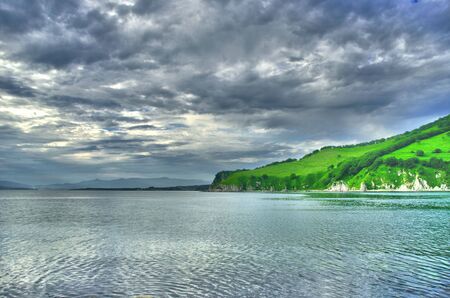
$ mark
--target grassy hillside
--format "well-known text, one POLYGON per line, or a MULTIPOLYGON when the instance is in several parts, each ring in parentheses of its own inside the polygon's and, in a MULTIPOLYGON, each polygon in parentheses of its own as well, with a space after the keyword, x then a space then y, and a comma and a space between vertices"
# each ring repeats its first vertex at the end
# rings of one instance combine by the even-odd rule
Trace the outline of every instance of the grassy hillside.
POLYGON ((450 160, 450 135, 447 133, 443 133, 428 139, 417 141, 412 144, 395 151, 385 156, 386 158, 390 157, 394 157, 400 159, 407 159, 416 157, 420 160, 428 160, 433 157, 442 159, 446 160, 450 160), (416 151, 421 150, 424 152, 424 156, 417 156, 416 151), (439 149, 443 152, 434 152, 436 149, 439 149))
POLYGON ((241 170, 218 173, 212 185, 211 190, 230 190, 234 191, 253 190, 270 190, 275 191, 290 190, 327 189, 338 183, 357 189, 363 184, 369 189, 384 188, 399 188, 403 185, 414 183, 417 176, 433 187, 440 187, 444 184, 448 185, 448 167, 450 159, 450 115, 433 122, 413 131, 386 139, 382 139, 362 144, 336 147, 325 147, 309 154, 298 160, 291 159, 283 162, 279 162, 251 170, 241 170), (394 171, 398 177, 394 179, 394 171))

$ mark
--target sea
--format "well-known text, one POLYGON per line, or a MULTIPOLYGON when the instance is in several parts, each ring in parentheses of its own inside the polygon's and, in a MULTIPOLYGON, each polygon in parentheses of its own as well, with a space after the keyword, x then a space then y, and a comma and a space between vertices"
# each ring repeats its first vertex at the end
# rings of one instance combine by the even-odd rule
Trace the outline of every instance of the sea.
POLYGON ((172 191, 2 190, 0 194, 0 297, 450 297, 450 193, 440 192, 424 193, 301 193, 295 194, 253 193, 227 193, 172 191))

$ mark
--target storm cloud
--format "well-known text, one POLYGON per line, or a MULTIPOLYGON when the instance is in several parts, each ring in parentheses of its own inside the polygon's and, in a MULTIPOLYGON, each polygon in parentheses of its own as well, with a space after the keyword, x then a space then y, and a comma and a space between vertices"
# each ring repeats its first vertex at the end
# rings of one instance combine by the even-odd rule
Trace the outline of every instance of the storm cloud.
POLYGON ((233 1, 112 0, 108 1, 41 0, 35 1, 4 0, 0 5, 0 179, 37 184, 76 181, 95 178, 144 177, 168 176, 212 179, 213 174, 221 169, 249 168, 291 157, 297 158, 321 146, 365 141, 409 130, 450 113, 450 5, 445 0, 411 1, 315 1, 311 0, 233 1))

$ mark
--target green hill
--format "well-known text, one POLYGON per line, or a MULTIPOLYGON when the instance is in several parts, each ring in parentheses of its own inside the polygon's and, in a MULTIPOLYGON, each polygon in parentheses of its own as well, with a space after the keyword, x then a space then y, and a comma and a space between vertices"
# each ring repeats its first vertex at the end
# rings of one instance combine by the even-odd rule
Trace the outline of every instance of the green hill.
POLYGON ((355 145, 339 146, 328 146, 315 151, 298 160, 292 159, 271 164, 251 170, 222 171, 217 174, 210 189, 214 191, 283 191, 316 190, 357 190, 361 189, 424 190, 447 190, 450 185, 450 114, 438 120, 414 130, 392 137, 355 145))

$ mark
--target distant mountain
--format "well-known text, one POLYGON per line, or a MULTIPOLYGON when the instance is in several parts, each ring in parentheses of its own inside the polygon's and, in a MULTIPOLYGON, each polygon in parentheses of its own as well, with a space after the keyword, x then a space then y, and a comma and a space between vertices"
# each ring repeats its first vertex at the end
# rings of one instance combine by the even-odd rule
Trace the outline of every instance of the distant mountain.
POLYGON ((99 180, 99 179, 84 181, 77 183, 68 183, 60 184, 42 185, 36 186, 36 188, 45 189, 85 189, 89 188, 104 189, 122 189, 131 188, 170 187, 181 186, 204 185, 209 184, 209 182, 201 180, 195 179, 181 179, 175 178, 161 177, 159 178, 124 178, 112 180, 99 180))
POLYGON ((284 191, 317 190, 345 191, 350 190, 398 190, 403 191, 434 190, 450 190, 450 114, 438 120, 411 131, 385 139, 381 139, 355 145, 339 146, 327 146, 306 155, 300 159, 289 159, 250 170, 222 171, 217 174, 211 186, 211 191, 284 191))
POLYGON ((0 189, 29 189, 33 188, 32 186, 15 182, 9 181, 0 181, 0 189))

